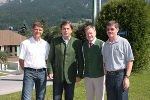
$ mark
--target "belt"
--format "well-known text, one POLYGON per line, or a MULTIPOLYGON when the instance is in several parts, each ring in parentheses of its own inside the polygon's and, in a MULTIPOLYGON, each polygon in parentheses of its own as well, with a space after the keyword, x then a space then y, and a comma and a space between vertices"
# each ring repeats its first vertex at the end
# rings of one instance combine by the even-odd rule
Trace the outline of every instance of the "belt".
POLYGON ((36 69, 31 68, 27 67, 28 68, 24 68, 31 71, 41 72, 42 71, 46 71, 46 68, 36 69))
POLYGON ((107 74, 110 75, 117 75, 118 74, 126 71, 126 69, 120 69, 122 70, 112 71, 107 71, 107 74))

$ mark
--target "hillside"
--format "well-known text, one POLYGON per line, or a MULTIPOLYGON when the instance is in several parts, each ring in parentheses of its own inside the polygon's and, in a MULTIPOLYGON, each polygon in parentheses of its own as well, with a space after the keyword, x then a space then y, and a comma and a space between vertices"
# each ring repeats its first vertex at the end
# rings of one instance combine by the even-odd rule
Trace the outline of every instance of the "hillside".
MULTIPOLYGON (((70 20, 73 22, 77 22, 83 19, 87 19, 91 18, 92 14, 92 0, 12 0, 7 0, 10 1, 10 2, 0 6, 0 29, 8 29, 9 26, 13 26, 15 30, 19 29, 23 24, 23 23, 27 23, 30 26, 34 19, 36 19, 36 18, 40 20, 43 19, 45 19, 49 26, 51 26, 59 24, 64 20, 70 20)), ((109 0, 104 0, 107 1, 109 0)))

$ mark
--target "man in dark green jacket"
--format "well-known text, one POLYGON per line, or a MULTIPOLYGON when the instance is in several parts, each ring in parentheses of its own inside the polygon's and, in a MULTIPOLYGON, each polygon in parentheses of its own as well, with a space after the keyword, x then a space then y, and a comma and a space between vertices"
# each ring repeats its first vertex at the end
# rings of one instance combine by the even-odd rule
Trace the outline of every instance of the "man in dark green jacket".
POLYGON ((75 82, 79 82, 81 79, 83 75, 83 61, 82 46, 81 41, 71 36, 72 30, 73 28, 70 22, 68 21, 66 21, 62 23, 61 26, 62 37, 54 38, 51 42, 51 46, 48 61, 48 75, 50 79, 53 79, 53 100, 62 100, 62 99, 63 87, 65 91, 65 100, 73 100, 75 82))
POLYGON ((96 38, 96 32, 95 27, 94 27, 90 25, 85 28, 86 37, 88 41, 84 42, 83 47, 84 56, 85 64, 84 72, 85 76, 85 83, 87 98, 87 100, 95 100, 95 96, 96 96, 96 100, 104 100, 104 74, 102 54, 102 49, 103 41, 100 40, 96 38))

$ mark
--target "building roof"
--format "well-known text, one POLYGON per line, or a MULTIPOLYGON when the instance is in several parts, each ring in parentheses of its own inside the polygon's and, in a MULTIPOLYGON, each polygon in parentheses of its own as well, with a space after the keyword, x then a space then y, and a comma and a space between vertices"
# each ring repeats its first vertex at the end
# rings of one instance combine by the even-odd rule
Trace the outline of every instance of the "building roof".
POLYGON ((0 30, 0 46, 7 45, 20 45, 21 42, 26 39, 26 37, 21 35, 16 32, 9 30, 0 30))

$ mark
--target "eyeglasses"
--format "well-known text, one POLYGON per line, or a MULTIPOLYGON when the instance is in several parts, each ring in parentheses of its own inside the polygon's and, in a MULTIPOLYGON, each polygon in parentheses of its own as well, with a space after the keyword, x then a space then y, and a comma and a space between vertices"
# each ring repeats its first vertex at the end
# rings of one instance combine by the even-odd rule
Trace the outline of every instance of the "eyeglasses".
POLYGON ((116 29, 114 28, 107 28, 107 31, 114 31, 116 29))

